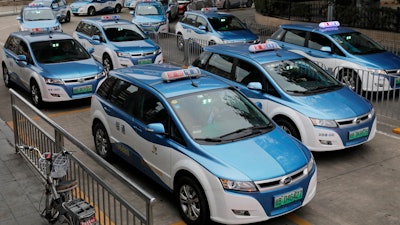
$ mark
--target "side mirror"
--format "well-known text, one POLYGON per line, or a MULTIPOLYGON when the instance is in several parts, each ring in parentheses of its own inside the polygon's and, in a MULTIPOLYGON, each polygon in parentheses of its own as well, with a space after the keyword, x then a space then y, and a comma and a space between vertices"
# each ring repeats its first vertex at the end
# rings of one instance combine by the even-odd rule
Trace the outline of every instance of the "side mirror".
POLYGON ((130 13, 128 14, 134 15, 136 13, 134 12, 136 11, 132 10, 128 12, 130 13))
POLYGON ((331 53, 332 52, 331 47, 327 46, 324 46, 320 48, 321 51, 331 53))
POLYGON ((251 82, 246 86, 250 89, 253 90, 257 90, 261 91, 262 90, 262 86, 260 82, 251 82))
POLYGON ((93 48, 88 48, 87 50, 89 53, 90 54, 94 53, 95 49, 93 48))
POLYGON ((22 18, 19 16, 17 16, 16 19, 17 20, 21 21, 22 18))
POLYGON ((207 29, 205 25, 200 25, 197 27, 201 30, 202 30, 206 31, 207 29))
POLYGON ((158 134, 165 134, 165 129, 163 124, 161 123, 150 123, 149 125, 148 123, 146 130, 150 132, 152 132, 158 134))
POLYGON ((21 62, 26 62, 27 61, 27 57, 24 55, 17 55, 16 60, 16 61, 21 62))
POLYGON ((93 35, 91 38, 91 39, 93 42, 93 44, 97 44, 95 45, 100 44, 101 40, 100 36, 98 35, 93 35))

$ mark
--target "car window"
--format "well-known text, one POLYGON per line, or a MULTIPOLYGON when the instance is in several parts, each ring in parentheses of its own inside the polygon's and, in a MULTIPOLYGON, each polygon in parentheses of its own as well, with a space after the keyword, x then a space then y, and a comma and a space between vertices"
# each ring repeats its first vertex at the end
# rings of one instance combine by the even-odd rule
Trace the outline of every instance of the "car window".
POLYGON ((19 38, 13 36, 9 36, 9 37, 6 42, 5 47, 7 49, 13 52, 13 53, 17 55, 19 53, 17 53, 20 41, 20 39, 17 39, 19 38))
POLYGON ((287 31, 285 35, 282 40, 282 41, 293 44, 301 46, 304 46, 305 42, 305 40, 307 33, 306 31, 294 30, 287 30, 287 31))
POLYGON ((193 66, 198 67, 204 69, 206 69, 207 63, 209 59, 212 54, 212 52, 209 52, 205 51, 203 52, 202 52, 198 58, 194 60, 194 62, 192 64, 193 66))
POLYGON ((210 23, 214 30, 219 31, 223 31, 242 30, 247 29, 245 25, 237 18, 233 16, 229 15, 225 15, 227 16, 209 17, 208 18, 208 19, 210 23))
POLYGON ((39 63, 56 63, 74 61, 88 59, 92 56, 74 39, 65 39, 63 40, 55 40, 43 41, 31 43, 31 47, 34 54, 36 58, 39 63))
POLYGON ((257 68, 253 65, 243 60, 238 60, 234 70, 235 72, 235 81, 244 85, 248 85, 248 83, 253 82, 262 82, 263 73, 257 68))
POLYGON ((209 62, 206 68, 205 69, 210 72, 226 78, 230 80, 232 76, 231 74, 234 58, 227 56, 214 53, 210 58, 209 62))
POLYGON ((21 41, 19 47, 18 46, 18 50, 17 54, 19 55, 23 55, 26 56, 27 62, 32 64, 32 59, 28 46, 25 42, 21 41))
POLYGON ((342 87, 340 86, 342 85, 325 71, 309 60, 305 58, 298 59, 288 60, 283 60, 265 64, 263 66, 267 72, 283 90, 291 94, 300 94, 315 93, 315 91, 322 91, 333 90, 328 88, 342 87))
POLYGON ((147 37, 138 27, 134 25, 130 25, 126 24, 127 25, 109 26, 104 27, 104 30, 106 37, 107 35, 107 39, 113 42, 120 42, 131 41, 142 40, 147 39, 147 37))
POLYGON ((92 31, 93 25, 89 24, 90 23, 86 23, 82 21, 78 24, 78 25, 76 29, 77 32, 79 32, 88 36, 91 36, 92 35, 92 31))
POLYGON ((189 25, 194 26, 196 26, 196 17, 198 16, 191 14, 186 14, 181 21, 182 22, 189 25))
POLYGON ((198 18, 197 16, 196 26, 198 27, 202 25, 206 27, 206 30, 208 30, 208 24, 206 20, 207 19, 203 19, 205 18, 199 16, 198 18))
POLYGON ((332 38, 341 46, 347 51, 351 54, 369 54, 374 53, 385 52, 385 49, 380 45, 365 35, 361 33, 357 32, 353 32, 349 33, 345 33, 337 34, 332 35, 332 38))

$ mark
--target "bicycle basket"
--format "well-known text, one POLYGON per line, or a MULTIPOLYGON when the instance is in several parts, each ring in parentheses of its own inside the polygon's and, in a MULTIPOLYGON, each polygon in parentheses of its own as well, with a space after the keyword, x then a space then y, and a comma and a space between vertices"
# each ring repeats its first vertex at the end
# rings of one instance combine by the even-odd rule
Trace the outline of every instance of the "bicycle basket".
MULTIPOLYGON (((50 175, 53 178, 60 178, 65 176, 67 172, 68 164, 68 159, 66 155, 63 155, 59 153, 53 153, 52 156, 53 166, 50 175)), ((43 172, 41 173, 46 174, 47 172, 47 162, 45 158, 43 157, 42 156, 39 160, 39 169, 43 172)), ((51 153, 47 152, 46 152, 42 154, 44 156, 51 153)))

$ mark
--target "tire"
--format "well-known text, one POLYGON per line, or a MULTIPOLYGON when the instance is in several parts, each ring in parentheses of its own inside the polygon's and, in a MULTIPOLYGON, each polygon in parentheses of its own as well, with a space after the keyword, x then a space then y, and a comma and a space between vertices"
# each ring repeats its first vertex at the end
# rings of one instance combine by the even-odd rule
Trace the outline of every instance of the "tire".
POLYGON ((203 190, 198 182, 194 179, 188 176, 180 177, 177 182, 175 196, 180 214, 186 224, 191 225, 198 225, 209 224, 210 216, 209 208, 207 200, 203 190))
POLYGON ((113 63, 110 56, 108 54, 104 54, 102 62, 104 69, 107 75, 109 72, 109 71, 113 70, 113 63))
POLYGON ((253 0, 248 0, 246 4, 246 5, 248 8, 252 6, 253 4, 253 0))
POLYGON ((30 89, 31 97, 33 103, 38 109, 43 108, 44 104, 42 98, 40 88, 36 81, 34 80, 33 80, 30 85, 30 89))
POLYGON ((184 50, 184 46, 185 42, 184 44, 184 39, 182 35, 183 34, 178 34, 177 37, 177 44, 178 50, 182 51, 184 50))
POLYGON ((299 131, 294 123, 288 119, 282 118, 279 118, 275 119, 275 121, 285 132, 294 137, 300 141, 301 141, 301 136, 299 131))
POLYGON ((122 8, 121 5, 117 4, 115 7, 114 12, 116 13, 120 13, 122 8))
POLYGON ((103 158, 107 160, 108 160, 112 158, 112 152, 111 145, 108 134, 104 126, 100 123, 96 123, 93 129, 93 133, 94 139, 95 148, 98 154, 103 158))
POLYGON ((9 88, 11 87, 12 82, 10 78, 9 71, 8 73, 8 69, 4 64, 2 68, 3 76, 3 80, 6 87, 9 88))
POLYGON ((88 15, 90 16, 94 16, 96 13, 96 11, 94 7, 89 7, 88 11, 88 15))
POLYGON ((71 18, 71 16, 70 12, 67 12, 66 16, 64 20, 65 24, 66 23, 70 22, 71 18))
POLYGON ((344 69, 339 72, 339 81, 343 83, 351 89, 357 93, 361 93, 362 87, 362 83, 358 75, 354 70, 348 69, 344 69))

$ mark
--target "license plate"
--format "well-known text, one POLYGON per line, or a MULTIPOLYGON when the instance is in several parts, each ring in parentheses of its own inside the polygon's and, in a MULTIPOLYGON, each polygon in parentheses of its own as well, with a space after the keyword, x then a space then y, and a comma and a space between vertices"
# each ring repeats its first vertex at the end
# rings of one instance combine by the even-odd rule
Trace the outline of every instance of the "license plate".
POLYGON ((396 83, 395 81, 396 85, 399 85, 400 83, 400 78, 396 78, 396 83))
POLYGON ((79 94, 89 92, 93 91, 92 90, 92 85, 87 85, 85 86, 74 87, 73 90, 73 94, 79 94))
POLYGON ((144 64, 151 64, 152 63, 152 59, 140 59, 142 60, 138 60, 138 63, 139 65, 144 64))
POLYGON ((274 208, 277 208, 288 204, 299 200, 303 198, 303 189, 301 188, 278 196, 277 195, 274 199, 274 208))
POLYGON ((353 131, 349 132, 349 140, 352 140, 363 137, 368 136, 369 132, 369 128, 367 127, 353 131))

